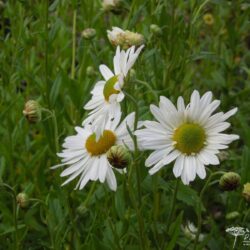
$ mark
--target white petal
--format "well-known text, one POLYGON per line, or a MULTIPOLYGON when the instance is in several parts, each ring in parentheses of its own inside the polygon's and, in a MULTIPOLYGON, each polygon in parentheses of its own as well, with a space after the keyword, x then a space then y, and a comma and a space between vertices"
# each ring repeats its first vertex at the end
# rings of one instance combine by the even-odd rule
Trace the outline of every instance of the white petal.
POLYGON ((175 177, 180 177, 183 170, 184 164, 184 157, 185 156, 181 155, 178 157, 177 158, 174 165, 173 172, 175 177))
POLYGON ((196 163, 197 163, 196 171, 198 176, 202 179, 205 179, 206 175, 206 173, 205 166, 197 159, 196 163))
POLYGON ((112 168, 109 167, 107 170, 107 180, 108 186, 109 186, 111 190, 116 191, 117 187, 117 184, 115 176, 113 172, 112 168))
POLYGON ((106 65, 105 65, 103 64, 99 66, 99 69, 102 75, 107 82, 112 76, 113 78, 114 74, 112 72, 106 65))

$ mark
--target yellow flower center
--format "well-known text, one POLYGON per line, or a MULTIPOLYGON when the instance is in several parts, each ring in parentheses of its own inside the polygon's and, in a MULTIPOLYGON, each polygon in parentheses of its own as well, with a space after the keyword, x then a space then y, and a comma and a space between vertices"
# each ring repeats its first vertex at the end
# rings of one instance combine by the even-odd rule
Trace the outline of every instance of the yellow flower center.
POLYGON ((109 97, 113 94, 117 94, 121 91, 116 90, 114 87, 114 86, 117 82, 118 80, 118 76, 116 75, 112 77, 106 82, 106 83, 103 90, 103 94, 105 98, 106 101, 109 101, 109 97))
POLYGON ((101 136, 97 142, 96 139, 96 134, 94 133, 92 134, 87 138, 85 146, 87 150, 91 155, 96 156, 106 153, 115 143, 116 141, 116 136, 112 131, 108 130, 104 130, 103 134, 101 136))
POLYGON ((173 140, 175 141, 175 148, 177 149, 181 152, 189 155, 193 153, 198 153, 204 146, 204 145, 206 138, 205 132, 203 128, 199 125, 198 124, 186 123, 187 124, 183 124, 178 128, 176 129, 173 136, 173 140))

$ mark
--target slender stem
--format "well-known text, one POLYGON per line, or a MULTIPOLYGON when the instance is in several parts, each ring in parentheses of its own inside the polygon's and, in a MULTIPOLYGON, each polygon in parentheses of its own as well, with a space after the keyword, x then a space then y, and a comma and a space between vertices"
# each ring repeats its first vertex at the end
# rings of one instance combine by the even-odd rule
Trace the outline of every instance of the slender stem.
POLYGON ((75 9, 73 13, 73 22, 72 39, 72 57, 71 74, 71 78, 74 79, 75 77, 75 65, 76 49, 76 22, 77 10, 75 9))
MULTIPOLYGON (((133 166, 135 166, 136 176, 137 191, 138 199, 138 204, 137 204, 135 199, 134 198, 134 193, 129 190, 130 195, 132 198, 133 204, 135 208, 137 215, 139 227, 140 241, 141 245, 141 249, 148 249, 147 240, 144 235, 144 224, 143 217, 141 214, 141 199, 142 195, 141 190, 141 179, 140 166, 138 163, 139 150, 138 149, 137 141, 136 137, 131 135, 132 138, 134 143, 134 161, 133 166)), ((137 128, 139 110, 136 99, 130 94, 125 91, 124 92, 128 98, 132 101, 135 107, 135 113, 134 130, 138 129, 137 128)), ((131 187, 130 183, 128 187, 131 187)))
POLYGON ((250 212, 250 208, 249 207, 244 217, 242 223, 243 221, 243 225, 247 220, 247 218, 250 212))
POLYGON ((199 240, 199 238, 201 231, 202 218, 201 213, 201 206, 203 195, 209 185, 209 184, 213 177, 217 175, 221 175, 225 173, 226 172, 220 171, 212 173, 211 173, 204 186, 200 193, 199 198, 200 202, 199 200, 198 206, 197 217, 198 220, 197 233, 195 238, 194 249, 195 250, 197 249, 197 245, 199 240))
POLYGON ((49 100, 50 87, 48 73, 48 45, 49 47, 48 40, 48 34, 49 30, 48 26, 49 8, 49 0, 46 0, 45 11, 45 25, 44 30, 45 28, 45 55, 44 70, 46 86, 46 97, 49 108, 50 106, 50 98, 49 100))
POLYGON ((42 111, 46 112, 50 114, 49 119, 51 116, 52 120, 54 129, 54 133, 55 147, 56 152, 59 152, 58 134, 58 128, 57 121, 55 113, 55 112, 53 109, 52 111, 48 109, 42 108, 42 111))
POLYGON ((158 102, 158 95, 157 94, 151 86, 150 84, 144 81, 136 79, 137 80, 134 80, 135 83, 142 84, 148 88, 149 90, 153 95, 156 102, 158 102))
POLYGON ((86 198, 87 199, 85 199, 83 204, 85 205, 83 206, 87 206, 87 205, 95 189, 96 183, 97 182, 93 182, 91 187, 86 198))
POLYGON ((171 205, 171 209, 169 215, 166 228, 167 228, 167 232, 168 232, 172 219, 175 207, 177 194, 178 192, 179 183, 179 179, 177 179, 176 182, 174 192, 172 201, 171 205))
POLYGON ((52 118, 54 129, 54 134, 55 146, 56 152, 59 152, 59 148, 58 137, 58 128, 57 121, 54 109, 52 112, 52 118))

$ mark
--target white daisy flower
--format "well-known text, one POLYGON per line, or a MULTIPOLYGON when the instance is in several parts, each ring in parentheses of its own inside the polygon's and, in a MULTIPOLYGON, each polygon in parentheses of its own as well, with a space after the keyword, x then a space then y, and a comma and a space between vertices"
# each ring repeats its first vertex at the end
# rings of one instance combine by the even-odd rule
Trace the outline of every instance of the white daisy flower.
POLYGON ((177 103, 177 108, 173 105, 171 101, 165 97, 160 96, 159 108, 153 104, 150 107, 151 112, 157 121, 144 121, 145 128, 135 132, 138 138, 139 145, 142 149, 151 150, 155 150, 147 159, 145 163, 146 167, 152 167, 149 172, 151 175, 157 172, 164 166, 175 161, 173 171, 175 177, 181 177, 183 183, 188 184, 195 179, 196 174, 203 180, 206 176, 205 165, 219 165, 219 160, 217 156, 220 149, 225 149, 229 143, 239 138, 239 135, 232 135, 221 133, 231 125, 226 120, 237 112, 237 107, 225 113, 221 112, 213 114, 220 104, 219 100, 212 101, 212 92, 207 92, 201 98, 198 91, 194 91, 191 96, 191 102, 185 107, 183 98, 179 97, 177 103))
MULTIPOLYGON (((66 138, 63 144, 64 151, 56 155, 62 158, 62 163, 51 168, 53 169, 67 165, 69 166, 59 175, 62 177, 68 176, 68 179, 61 186, 65 185, 79 176, 79 180, 75 188, 76 189, 83 189, 89 180, 95 181, 98 180, 102 183, 106 180, 110 189, 115 191, 117 187, 117 184, 113 169, 107 158, 107 154, 110 148, 115 145, 123 145, 127 147, 132 151, 134 147, 133 142, 127 129, 127 125, 133 132, 135 113, 131 113, 118 125, 120 121, 120 117, 118 117, 114 120, 108 120, 105 125, 103 133, 100 138, 96 141, 96 135, 91 125, 87 125, 84 127, 75 127, 77 134, 66 138)), ((126 170, 121 170, 117 169, 118 172, 123 172, 126 170)))
POLYGON ((118 46, 113 60, 114 66, 114 73, 105 65, 100 65, 99 69, 102 75, 105 80, 97 82, 94 88, 91 92, 92 96, 91 100, 83 108, 90 111, 90 113, 83 123, 83 126, 91 122, 96 128, 97 140, 102 132, 107 121, 120 115, 120 103, 124 98, 124 94, 122 90, 124 84, 124 80, 130 70, 134 64, 140 53, 143 47, 142 46, 136 50, 134 46, 125 51, 120 49, 118 46))
MULTIPOLYGON (((190 239, 193 240, 195 240, 198 229, 197 228, 192 222, 188 221, 186 226, 181 225, 182 230, 183 230, 185 236, 190 239)), ((200 242, 204 240, 205 236, 204 234, 200 234, 199 237, 198 241, 200 242)))

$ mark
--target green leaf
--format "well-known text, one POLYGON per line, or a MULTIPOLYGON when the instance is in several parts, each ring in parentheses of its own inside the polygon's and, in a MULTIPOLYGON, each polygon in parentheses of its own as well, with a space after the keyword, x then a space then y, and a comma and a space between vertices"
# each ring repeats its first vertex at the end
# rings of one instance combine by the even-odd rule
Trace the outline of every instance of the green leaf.
POLYGON ((174 248, 176 245, 176 243, 178 239, 178 237, 180 233, 182 220, 183 220, 183 211, 177 216, 179 217, 177 217, 175 222, 171 224, 170 228, 169 232, 170 230, 170 236, 171 240, 167 246, 166 250, 170 250, 174 249, 174 248))

